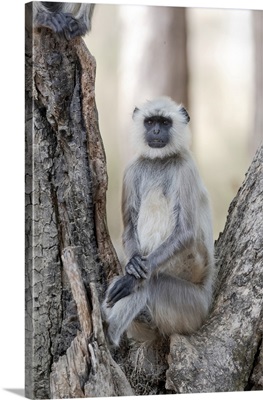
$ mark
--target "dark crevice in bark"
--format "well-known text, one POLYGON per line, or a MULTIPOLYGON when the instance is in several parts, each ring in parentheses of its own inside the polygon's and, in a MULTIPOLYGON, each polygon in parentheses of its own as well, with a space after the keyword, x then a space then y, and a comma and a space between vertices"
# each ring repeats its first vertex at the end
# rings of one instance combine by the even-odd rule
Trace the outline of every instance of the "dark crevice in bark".
POLYGON ((60 222, 59 214, 59 210, 57 196, 56 189, 53 183, 52 182, 51 174, 49 174, 50 183, 51 195, 52 207, 54 212, 56 225, 58 233, 58 238, 60 254, 65 246, 64 241, 64 236, 62 230, 62 226, 63 226, 60 222))
MULTIPOLYGON (((249 376, 247 385, 245 386, 244 391, 246 391, 257 390, 257 385, 254 381, 253 379, 253 375, 255 371, 255 368, 258 366, 259 362, 260 353, 262 350, 262 334, 261 337, 258 343, 258 346, 255 355, 252 369, 251 370, 250 376, 249 376)), ((261 386, 258 390, 262 390, 262 388, 261 386)))

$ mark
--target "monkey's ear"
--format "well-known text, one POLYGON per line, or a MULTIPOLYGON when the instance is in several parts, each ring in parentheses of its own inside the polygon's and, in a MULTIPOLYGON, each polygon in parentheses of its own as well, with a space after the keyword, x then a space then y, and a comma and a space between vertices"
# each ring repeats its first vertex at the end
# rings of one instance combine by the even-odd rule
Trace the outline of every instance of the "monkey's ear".
POLYGON ((135 114, 139 111, 139 108, 135 107, 134 111, 133 112, 132 118, 134 118, 135 114))
POLYGON ((186 122, 187 123, 189 123, 190 119, 190 117, 186 109, 182 106, 181 105, 180 112, 185 116, 186 122))

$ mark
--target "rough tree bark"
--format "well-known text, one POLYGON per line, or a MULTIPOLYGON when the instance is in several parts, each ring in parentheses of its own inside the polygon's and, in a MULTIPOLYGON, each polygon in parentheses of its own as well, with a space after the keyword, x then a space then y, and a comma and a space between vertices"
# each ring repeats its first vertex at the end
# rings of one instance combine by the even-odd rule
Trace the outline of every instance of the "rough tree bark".
POLYGON ((231 203, 225 228, 216 243, 216 256, 218 273, 215 279, 215 298, 213 309, 207 322, 196 334, 187 337, 174 335, 171 340, 171 346, 169 358, 169 368, 167 372, 167 387, 178 392, 202 392, 235 391, 262 388, 262 374, 257 374, 260 361, 262 367, 262 354, 260 359, 259 354, 262 344, 263 282, 263 211, 263 147, 257 153, 249 170, 246 179, 235 198, 231 203))
POLYGON ((105 220, 105 194, 107 187, 105 156, 99 132, 95 98, 95 62, 80 37, 69 42, 44 29, 34 33, 33 43, 29 36, 26 42, 26 302, 26 396, 36 398, 55 398, 194 392, 262 389, 262 340, 263 232, 262 227, 263 147, 256 155, 241 189, 231 205, 225 229, 216 244, 217 270, 214 305, 207 323, 196 333, 187 337, 176 335, 149 348, 124 341, 117 352, 111 352, 106 343, 100 313, 100 304, 107 283, 114 274, 120 273, 120 267, 109 237, 105 220))
POLYGON ((75 397, 94 396, 131 395, 130 385, 119 367, 112 358, 103 338, 98 304, 112 275, 120 272, 120 267, 109 237, 105 220, 105 194, 107 187, 107 178, 103 145, 99 134, 97 110, 95 104, 95 61, 80 38, 68 42, 53 35, 51 31, 44 29, 31 35, 30 31, 26 32, 26 214, 26 396, 37 398, 63 397, 67 395, 75 397), (67 248, 63 263, 75 269, 75 278, 71 281, 63 266, 62 256, 67 248), (76 283, 82 290, 84 285, 87 298, 76 299, 76 283), (81 276, 84 283, 73 282, 81 276), (102 367, 105 373, 98 373, 102 367), (85 316, 90 318, 85 323, 85 316))

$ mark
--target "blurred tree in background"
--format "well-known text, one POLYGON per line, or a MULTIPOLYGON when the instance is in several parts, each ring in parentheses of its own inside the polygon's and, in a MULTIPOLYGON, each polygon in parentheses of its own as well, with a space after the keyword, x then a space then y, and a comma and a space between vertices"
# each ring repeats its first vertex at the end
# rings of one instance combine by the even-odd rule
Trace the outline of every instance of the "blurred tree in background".
POLYGON ((188 106, 188 69, 187 46, 187 32, 186 9, 177 7, 148 7, 147 14, 145 20, 149 34, 148 34, 144 44, 144 50, 137 82, 138 87, 142 87, 144 92, 148 95, 155 96, 163 94, 172 98, 177 102, 188 106))
POLYGON ((261 143, 263 139, 263 11, 254 11, 253 14, 254 41, 255 72, 255 123, 251 143, 251 153, 253 157, 253 155, 261 143))

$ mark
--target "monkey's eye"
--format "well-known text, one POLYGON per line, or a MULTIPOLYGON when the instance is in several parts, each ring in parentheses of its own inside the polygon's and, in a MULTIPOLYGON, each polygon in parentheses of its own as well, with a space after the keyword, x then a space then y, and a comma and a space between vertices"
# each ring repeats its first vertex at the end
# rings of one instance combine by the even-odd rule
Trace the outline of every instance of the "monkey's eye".
POLYGON ((172 122, 168 119, 163 119, 162 122, 162 124, 167 126, 168 125, 172 122))
POLYGON ((151 119, 147 119, 146 121, 147 125, 152 125, 153 124, 153 120, 151 119))

